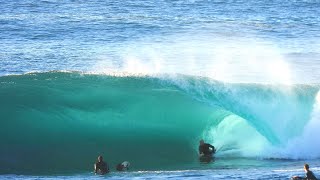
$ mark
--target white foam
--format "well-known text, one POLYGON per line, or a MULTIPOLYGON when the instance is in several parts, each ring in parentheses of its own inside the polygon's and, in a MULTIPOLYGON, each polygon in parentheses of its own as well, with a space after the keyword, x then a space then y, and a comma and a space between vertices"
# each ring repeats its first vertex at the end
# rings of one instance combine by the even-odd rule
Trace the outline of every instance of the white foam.
POLYGON ((320 158, 320 142, 318 138, 320 137, 320 90, 317 94, 314 106, 310 121, 306 125, 304 128, 303 133, 298 137, 294 139, 289 142, 287 147, 285 150, 287 154, 288 157, 296 158, 311 159, 316 158, 320 158))

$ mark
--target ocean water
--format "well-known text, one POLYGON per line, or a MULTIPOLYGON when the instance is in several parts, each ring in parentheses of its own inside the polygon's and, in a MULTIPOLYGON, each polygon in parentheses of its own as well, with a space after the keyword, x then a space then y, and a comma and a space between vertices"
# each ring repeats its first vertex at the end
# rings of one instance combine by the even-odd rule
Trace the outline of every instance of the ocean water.
POLYGON ((303 175, 303 163, 309 163, 312 171, 320 178, 320 144, 318 140, 320 127, 320 0, 158 0, 89 1, 75 0, 28 0, 6 1, 0 0, 0 40, 2 47, 0 51, 0 179, 215 179, 289 179, 294 175, 303 175), (203 139, 217 147, 217 152, 213 162, 205 164, 199 162, 197 152, 199 139, 203 139), (105 176, 93 176, 92 171, 95 160, 100 153, 111 166, 111 173, 105 176), (115 171, 115 164, 130 160, 130 171, 121 173, 115 171))

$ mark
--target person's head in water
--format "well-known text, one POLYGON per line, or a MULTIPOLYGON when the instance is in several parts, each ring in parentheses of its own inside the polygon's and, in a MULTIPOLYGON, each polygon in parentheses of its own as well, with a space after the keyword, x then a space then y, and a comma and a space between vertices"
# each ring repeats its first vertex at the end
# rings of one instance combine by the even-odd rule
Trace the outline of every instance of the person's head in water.
POLYGON ((202 139, 199 141, 200 145, 203 145, 204 144, 204 140, 202 139))
POLYGON ((128 161, 124 161, 124 162, 117 164, 116 168, 118 171, 122 171, 129 170, 130 163, 128 161))
POLYGON ((309 165, 308 164, 304 164, 304 169, 306 172, 309 171, 309 165))
POLYGON ((103 157, 101 156, 102 155, 98 156, 98 162, 102 162, 103 161, 103 157))

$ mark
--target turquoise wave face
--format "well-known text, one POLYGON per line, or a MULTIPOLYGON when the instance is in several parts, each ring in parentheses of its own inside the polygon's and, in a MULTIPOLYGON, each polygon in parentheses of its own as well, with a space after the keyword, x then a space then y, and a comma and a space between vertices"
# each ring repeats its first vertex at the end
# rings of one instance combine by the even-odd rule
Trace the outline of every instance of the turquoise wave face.
POLYGON ((315 101, 315 97, 318 91, 319 87, 306 85, 284 86, 249 84, 225 84, 203 78, 181 76, 168 78, 142 77, 119 77, 104 75, 89 75, 77 73, 50 72, 0 77, 0 162, 0 172, 6 173, 33 172, 70 172, 90 170, 97 156, 102 154, 111 166, 126 160, 131 162, 134 169, 178 169, 186 164, 197 162, 197 148, 199 139, 203 138, 213 144, 218 148, 217 156, 243 157, 244 156, 273 157, 273 154, 265 153, 263 147, 270 146, 284 148, 291 139, 302 134, 305 125, 309 122, 315 101))

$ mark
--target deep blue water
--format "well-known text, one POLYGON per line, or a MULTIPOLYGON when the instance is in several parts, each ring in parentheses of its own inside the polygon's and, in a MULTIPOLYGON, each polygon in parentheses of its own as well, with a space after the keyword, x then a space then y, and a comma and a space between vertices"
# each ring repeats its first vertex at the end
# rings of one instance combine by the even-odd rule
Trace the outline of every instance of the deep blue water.
POLYGON ((103 178, 124 179, 209 179, 286 179, 295 174, 303 175, 302 164, 308 161, 315 174, 320 174, 318 134, 319 130, 320 98, 319 88, 320 70, 320 0, 141 0, 106 1, 88 0, 26 0, 6 1, 0 0, 0 136, 0 179, 19 179, 79 179, 94 178, 90 173, 96 154, 105 153, 109 162, 114 165, 124 153, 124 160, 132 160, 132 170, 127 173, 115 173, 103 178), (197 142, 201 137, 219 148, 216 162, 205 165, 197 163, 197 142), (38 169, 37 165, 45 158, 49 162, 38 169), (156 156, 146 153, 155 149, 161 150, 156 156), (149 145, 143 154, 138 154, 145 143, 149 145), (178 150, 180 146, 185 147, 183 152, 178 150), (169 144, 174 148, 162 148, 169 144), (130 152, 125 151, 129 146, 130 152))
POLYGON ((319 37, 320 21, 319 0, 287 0, 283 1, 277 0, 268 1, 256 0, 219 1, 215 0, 147 1, 31 1, 27 1, 1 1, 0 32, 1 43, 3 47, 0 53, 0 75, 19 74, 32 71, 73 70, 100 72, 110 72, 110 69, 138 73, 144 71, 162 73, 181 73, 185 74, 209 76, 215 79, 231 81, 273 81, 280 78, 278 74, 274 77, 265 77, 271 72, 264 72, 266 63, 280 70, 286 68, 290 69, 289 75, 292 82, 318 82, 319 74, 316 70, 319 66, 319 37), (143 65, 133 67, 130 62, 134 63, 139 62, 143 65))

